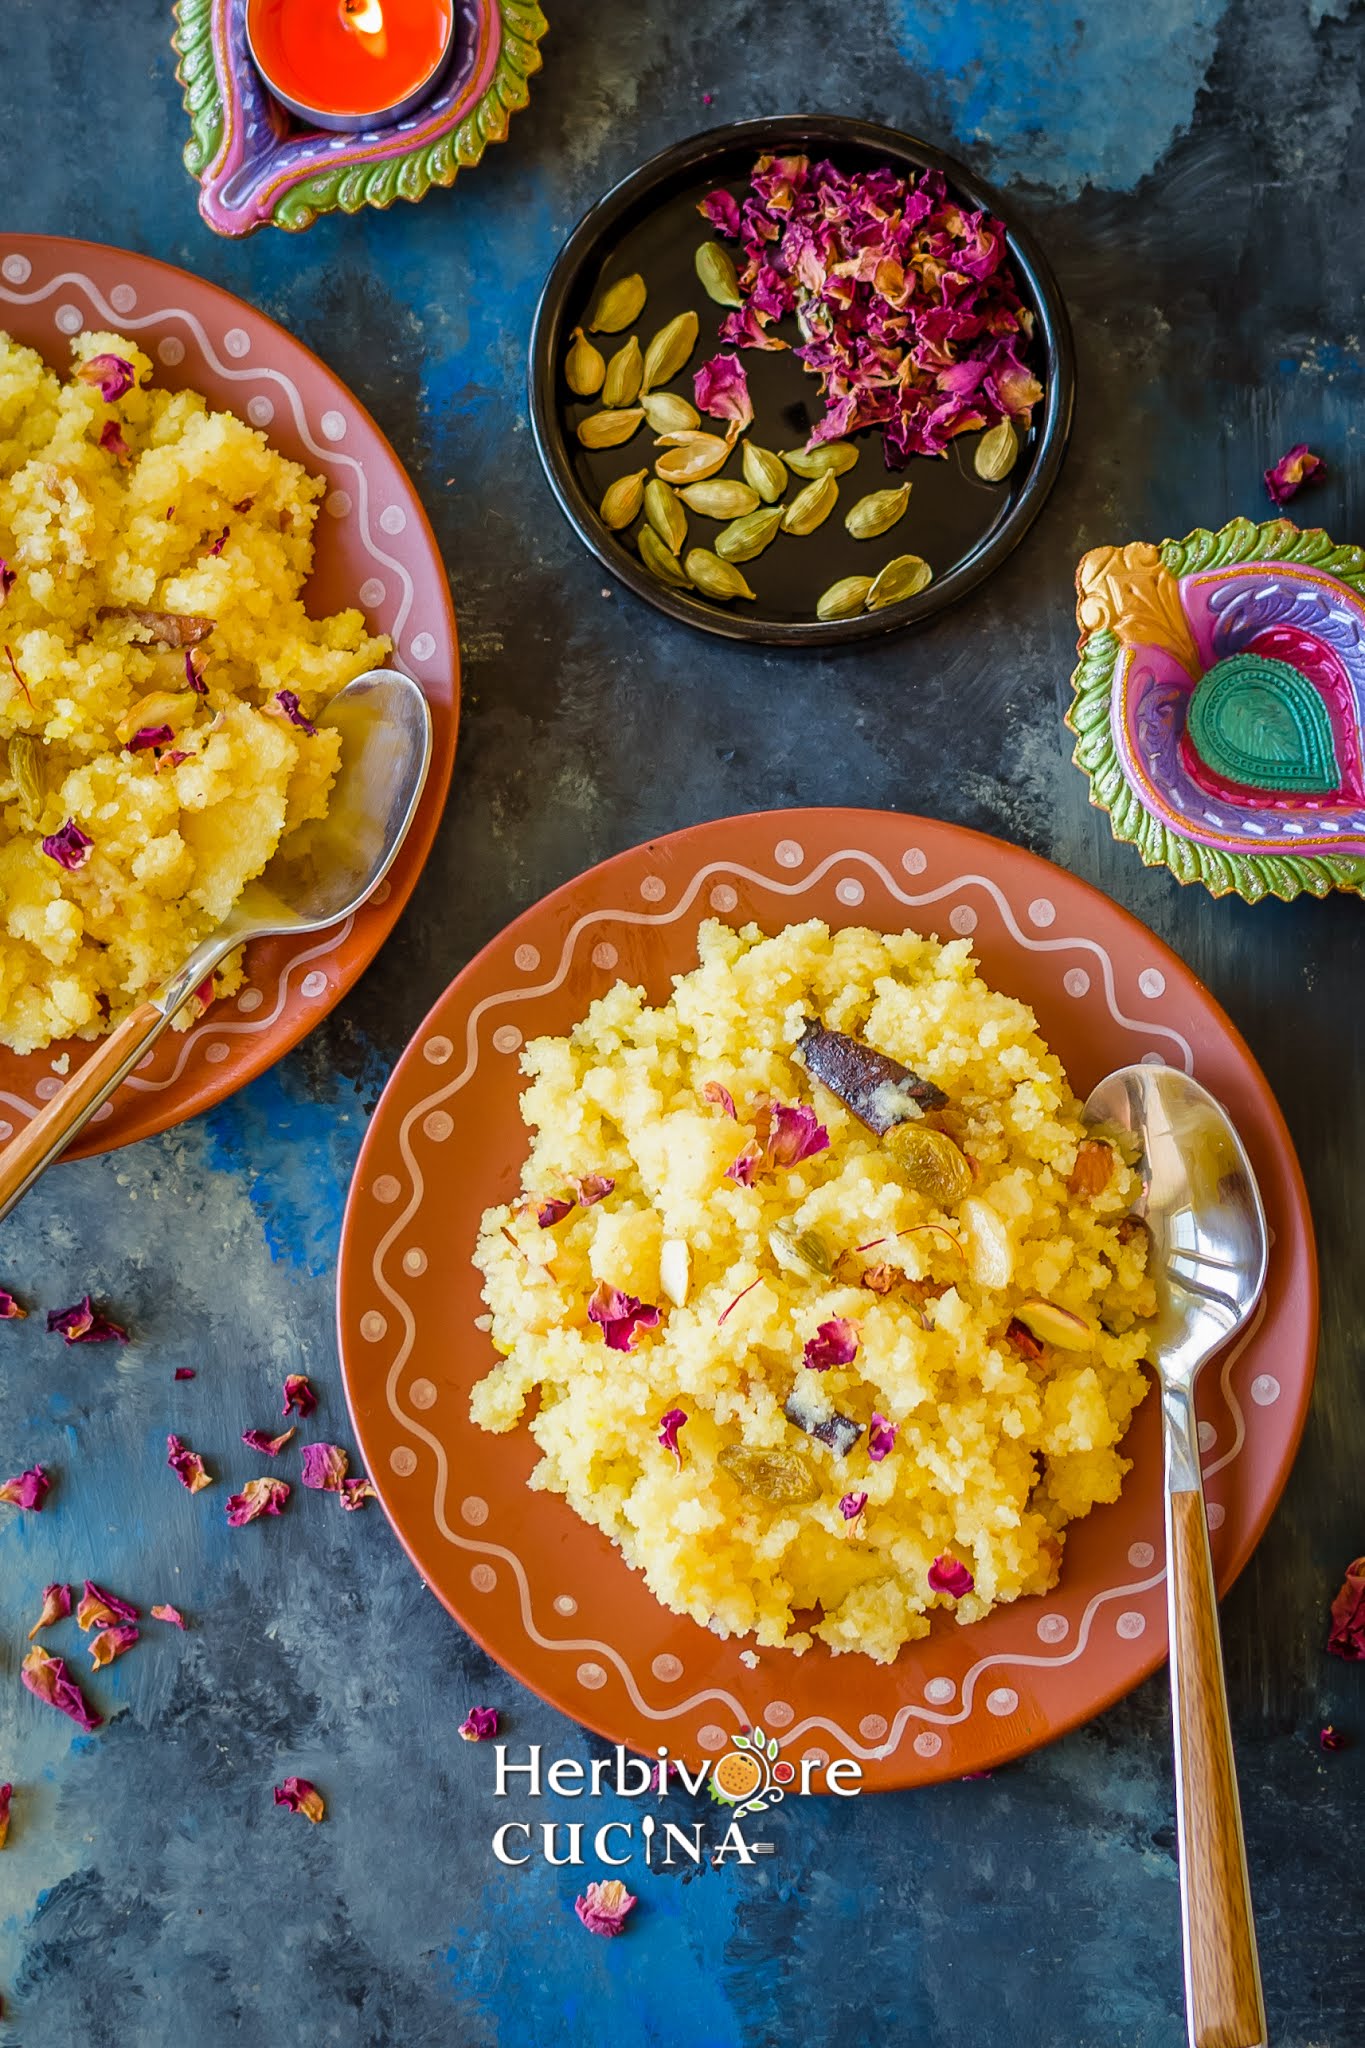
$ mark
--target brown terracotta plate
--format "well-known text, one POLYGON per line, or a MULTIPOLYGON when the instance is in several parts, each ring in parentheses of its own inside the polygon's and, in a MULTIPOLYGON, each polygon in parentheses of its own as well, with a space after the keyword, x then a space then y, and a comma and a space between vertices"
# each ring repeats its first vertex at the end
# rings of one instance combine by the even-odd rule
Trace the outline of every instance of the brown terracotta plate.
POLYGON ((525 1488, 537 1452, 526 1430, 492 1437, 469 1423, 468 1389, 493 1364, 471 1252, 483 1206, 514 1194, 527 1141, 518 1113, 520 1044, 538 1033, 566 1031, 618 976, 666 999, 671 975, 694 965, 696 926, 708 914, 774 931, 803 917, 971 937, 991 985, 1028 1001, 1082 1098, 1107 1071, 1138 1059, 1161 1060, 1198 1074, 1235 1116, 1260 1179, 1273 1236, 1268 1292, 1250 1332, 1201 1378, 1199 1406, 1215 1564, 1223 1588, 1247 1560, 1283 1488, 1304 1422, 1313 1376, 1317 1304, 1316 1261, 1306 1198, 1292 1143, 1266 1081, 1228 1018, 1179 959, 1145 928, 1090 886, 1026 852, 954 825, 853 809, 760 814, 701 825, 625 853, 559 889, 513 923, 459 974, 418 1031, 383 1096, 358 1163, 344 1226, 339 1287, 340 1340, 355 1429, 386 1508, 420 1572, 465 1627, 516 1676, 573 1717, 637 1750, 716 1755, 745 1723, 775 1734, 793 1762, 812 1753, 859 1760, 867 1788, 902 1787, 989 1768, 1039 1745, 1110 1705, 1165 1656, 1160 1416, 1149 1396, 1126 1442, 1135 1463, 1119 1502, 1071 1526, 1061 1586, 961 1629, 946 1618, 888 1668, 858 1656, 764 1650, 750 1670, 745 1639, 722 1640, 659 1606, 602 1533, 583 1525, 560 1498, 525 1488))
MULTIPOLYGON (((257 942, 247 953, 247 981, 233 998, 217 1003, 189 1033, 168 1033, 72 1147, 71 1157, 102 1152, 168 1128, 225 1098, 288 1051, 352 987, 391 930, 421 871, 441 813, 453 764, 458 718, 458 659, 454 613, 441 557, 413 485, 378 427, 339 380, 304 346, 249 305, 187 273, 135 253, 65 238, 0 233, 0 327, 63 370, 69 361, 68 339, 83 328, 113 329, 138 342, 155 361, 160 385, 191 388, 267 432, 274 446, 328 479, 329 491, 316 528, 316 560, 306 597, 315 613, 359 604, 372 625, 395 639, 394 663, 422 684, 433 714, 435 736, 431 773, 408 840, 384 884, 353 920, 319 937, 257 942)), ((74 1071, 91 1048, 74 1041, 23 1057, 0 1048, 0 1144, 61 1085, 52 1064, 68 1051, 74 1071)))

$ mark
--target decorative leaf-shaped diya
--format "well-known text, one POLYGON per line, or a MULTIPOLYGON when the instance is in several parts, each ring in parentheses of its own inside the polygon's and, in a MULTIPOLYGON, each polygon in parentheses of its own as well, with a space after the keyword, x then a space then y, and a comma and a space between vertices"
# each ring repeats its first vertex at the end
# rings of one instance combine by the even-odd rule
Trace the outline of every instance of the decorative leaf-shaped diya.
POLYGON ((1080 656, 1067 723, 1078 738, 1073 759, 1090 778, 1093 803, 1107 811, 1115 838, 1135 844, 1147 865, 1167 865, 1181 882, 1200 881, 1216 896, 1235 891, 1249 901, 1365 887, 1365 551, 1279 519, 1259 525, 1239 518, 1216 532, 1197 529, 1184 540, 1093 549, 1077 571, 1080 656))
POLYGON ((247 34, 247 0, 176 0, 174 44, 192 133, 185 150, 186 166, 201 184, 200 213, 214 231, 236 237, 270 223, 292 231, 306 228, 322 212, 388 206, 398 197, 415 201, 478 162, 488 144, 505 138, 510 114, 528 103, 530 75, 541 66, 538 45, 548 26, 535 0, 455 0, 455 52, 426 103, 400 119, 357 132, 336 133, 300 123, 268 92, 250 56, 247 34))

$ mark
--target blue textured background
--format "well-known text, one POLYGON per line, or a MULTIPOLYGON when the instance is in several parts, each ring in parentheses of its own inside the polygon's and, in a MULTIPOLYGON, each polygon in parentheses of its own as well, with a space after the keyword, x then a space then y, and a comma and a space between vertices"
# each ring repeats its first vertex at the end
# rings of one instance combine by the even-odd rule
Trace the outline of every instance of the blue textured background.
POLYGON ((1299 438, 1325 453, 1333 473, 1305 513, 1360 541, 1363 10, 1347 0, 1034 0, 909 0, 554 4, 546 67, 508 142, 449 196, 233 246, 208 235, 178 161, 184 130, 160 0, 8 0, 0 14, 0 206, 7 224, 127 243, 239 290, 321 351, 377 415, 420 481, 454 579, 466 668, 466 719, 454 791, 435 856, 397 936, 355 995, 282 1066, 206 1119, 114 1157, 60 1168, 0 1231, 0 1280, 45 1306, 94 1289, 133 1327, 132 1346, 65 1350, 33 1319, 0 1329, 0 1467, 47 1462, 58 1484, 41 1517, 0 1510, 0 1774, 18 1785, 11 1846, 0 1858, 0 2041, 29 2048, 364 2044, 907 2042, 945 2048, 1178 2048, 1182 2035, 1167 1708, 1160 1678, 1083 1732, 991 1780, 866 1801, 791 1803, 772 1818, 777 1854, 751 1871, 631 1874, 643 1901, 625 1941, 591 1941, 570 1912, 579 1872, 494 1865, 491 1757, 454 1736, 471 1701, 498 1704, 512 1739, 585 1759, 600 1746, 503 1678, 424 1593, 377 1510, 343 1518, 325 1497, 298 1494, 282 1521, 229 1533, 221 1500, 254 1469, 239 1430, 271 1421, 284 1369, 314 1373, 329 1434, 347 1435, 331 1330, 331 1279, 346 1181, 383 1075, 432 998, 476 946, 533 897, 609 851, 699 817, 787 802, 854 802, 930 810, 1015 837, 1099 882, 1173 943, 1223 998, 1268 1069, 1304 1153, 1327 1277, 1319 1396, 1287 1498, 1224 1615, 1272 2028, 1278 2048, 1351 2048, 1365 2040, 1360 1828, 1365 1814, 1365 1673, 1323 1657, 1325 1606, 1347 1558, 1365 1548, 1360 1144, 1365 1112, 1360 904, 1215 905, 1112 845, 1069 762, 1060 720, 1074 644, 1070 574, 1085 546, 1261 511, 1260 469, 1299 438), (1076 322, 1082 381, 1076 439, 1060 486, 1027 543, 987 589, 913 639, 801 661, 708 643, 604 590, 540 479, 521 407, 523 353, 537 288, 566 230, 595 195, 655 148, 715 120, 816 107, 888 120, 954 148, 1011 190, 1053 255, 1076 322), (92 1685, 109 1725, 89 1739, 21 1692, 16 1670, 43 1582, 86 1575, 191 1616, 188 1637, 157 1630, 92 1685), (330 1815, 318 1830, 272 1809, 269 1787, 292 1769, 323 1786, 330 1815), (169 1426, 209 1456, 219 1485, 191 1500, 163 1467, 169 1426), (1315 1736, 1327 1719, 1355 1734, 1355 1748, 1324 1757, 1315 1736))

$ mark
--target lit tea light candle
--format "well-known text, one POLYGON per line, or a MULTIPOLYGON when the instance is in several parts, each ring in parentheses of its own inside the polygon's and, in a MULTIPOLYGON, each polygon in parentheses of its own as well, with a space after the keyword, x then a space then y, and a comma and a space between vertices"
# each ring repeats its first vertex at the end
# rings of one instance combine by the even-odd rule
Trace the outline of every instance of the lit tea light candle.
POLYGON ((247 39, 253 62, 273 96, 300 119, 328 130, 360 130, 391 124, 416 110, 434 90, 452 57, 455 44, 454 0, 247 0, 247 39))

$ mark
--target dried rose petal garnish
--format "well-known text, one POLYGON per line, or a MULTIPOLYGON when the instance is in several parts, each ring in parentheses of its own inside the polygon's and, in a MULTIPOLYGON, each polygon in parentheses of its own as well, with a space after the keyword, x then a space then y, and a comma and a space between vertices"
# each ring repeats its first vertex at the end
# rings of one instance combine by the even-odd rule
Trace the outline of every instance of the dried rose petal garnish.
POLYGON ((575 1206, 575 1202, 571 1199, 551 1197, 538 1204, 535 1211, 538 1224, 541 1229, 547 1229, 553 1227, 565 1218, 575 1206))
POLYGON ((43 1466, 36 1466, 0 1484, 0 1502, 5 1502, 33 1512, 40 1512, 51 1482, 43 1466))
POLYGON ((805 1342, 802 1361, 809 1370, 824 1371, 836 1365, 846 1365, 852 1362, 858 1350, 858 1334, 852 1322, 844 1318, 833 1318, 819 1325, 815 1336, 805 1342))
POLYGON ((130 1649, 139 1639, 140 1631, 134 1624, 114 1624, 101 1630, 92 1638, 89 1645, 93 1669, 100 1669, 130 1649))
POLYGON ((126 751, 133 752, 163 747, 174 738, 174 730, 170 725, 164 723, 158 726, 139 728, 126 743, 126 751))
POLYGON ((594 1173, 573 1180, 573 1184, 579 1205, 584 1208, 589 1208, 609 1196, 615 1190, 615 1179, 594 1173))
POLYGON ((1348 1739, 1334 1728, 1333 1724, 1327 1724, 1319 1732, 1319 1746, 1325 1751, 1337 1751, 1346 1747, 1348 1739))
POLYGON ((127 1331, 93 1307, 91 1297, 87 1294, 79 1303, 65 1309, 47 1312, 47 1331, 62 1334, 66 1344, 113 1341, 126 1344, 129 1340, 127 1331))
POLYGON ((135 380, 133 365, 115 353, 100 353, 89 357, 75 370, 77 380, 98 387, 105 403, 114 403, 133 387, 135 380))
POLYGON ((105 423, 99 438, 99 445, 101 449, 115 456, 121 466, 125 466, 131 462, 131 452, 119 425, 115 420, 110 420, 105 423))
POLYGON ((466 1741, 475 1742, 491 1738, 498 1732, 499 1718, 496 1709, 475 1706, 471 1708, 465 1720, 460 1724, 458 1734, 466 1741))
POLYGON ((94 841, 69 817, 56 833, 45 836, 40 842, 42 852, 68 872, 78 871, 87 863, 94 841))
POLYGON ((275 692, 274 700, 280 707, 288 721, 306 734, 312 736, 316 735, 317 727, 301 711, 299 698, 295 692, 286 689, 275 692))
POLYGON ((193 1380, 196 1376, 195 1368, 185 1367, 179 1367, 174 1370, 173 1378, 177 1381, 186 1381, 193 1380))
POLYGON ((348 1454, 342 1447, 332 1444, 314 1442, 303 1446, 301 1482, 304 1486, 313 1490, 339 1492, 348 1468, 348 1454))
POLYGON ((751 424, 754 414, 744 367, 736 355, 719 354, 701 366, 694 374, 695 406, 712 417, 735 423, 743 429, 751 424))
POLYGON ((725 1177, 732 1179, 742 1186, 752 1186, 757 1172, 764 1161, 764 1152, 755 1140, 749 1139, 743 1150, 725 1171, 725 1177))
POLYGON ((100 1629, 119 1623, 136 1621, 139 1617, 139 1609, 134 1605, 108 1592, 97 1584, 87 1579, 83 1586, 83 1595, 76 1612, 77 1625, 83 1630, 100 1629))
POLYGON ((77 1683, 68 1676, 64 1659, 50 1655, 41 1645, 35 1644, 26 1654, 21 1667, 21 1682, 36 1698, 70 1717, 88 1733, 102 1725, 102 1717, 91 1712, 77 1683))
POLYGON ((825 1150, 830 1145, 827 1129, 819 1122, 814 1110, 805 1105, 777 1105, 769 1109, 765 1148, 767 1161, 771 1166, 789 1167, 825 1150))
POLYGON ((301 1813, 315 1825, 323 1819, 325 1812, 324 1800, 311 1781, 295 1776, 288 1776, 283 1785, 273 1788, 274 1803, 278 1806, 285 1806, 293 1812, 301 1813))
POLYGON ((841 1498, 838 1505, 841 1514, 847 1522, 856 1521, 864 1512, 868 1498, 866 1491, 850 1492, 841 1498))
POLYGON ((208 1472, 200 1455, 190 1450, 176 1434, 172 1433, 167 1436, 167 1464, 176 1474, 188 1491, 197 1492, 213 1483, 212 1475, 208 1472))
POLYGON ((10 591, 18 580, 16 572, 10 568, 5 558, 0 557, 0 604, 4 603, 10 591))
POLYGON ((279 1516, 291 1492, 288 1482, 275 1478, 258 1478, 247 1482, 240 1493, 229 1496, 226 1505, 226 1517, 230 1526, 238 1527, 247 1525, 266 1515, 279 1516))
POLYGON ((585 1894, 575 1899, 575 1911, 581 1923, 592 1933, 612 1938, 622 1933, 626 1918, 637 1903, 636 1896, 629 1894, 621 1879, 588 1883, 585 1894))
POLYGON ((302 1419, 307 1418, 317 1406, 317 1396, 307 1376, 300 1374, 289 1374, 283 1382, 284 1405, 281 1414, 286 1417, 293 1411, 302 1419))
POLYGON ((207 696, 207 685, 197 665, 193 647, 185 652, 184 665, 187 682, 190 689, 200 696, 207 696))
POLYGON ((678 1431, 689 1419, 686 1411, 679 1408, 671 1408, 660 1419, 660 1430, 658 1441, 662 1447, 673 1455, 679 1470, 681 1470, 682 1462, 681 1452, 678 1444, 678 1431))
POLYGON ((150 1608, 151 1617, 174 1626, 182 1631, 186 1631, 186 1623, 178 1609, 168 1603, 157 1603, 150 1608))
POLYGON ((378 1494, 372 1483, 365 1477, 357 1475, 343 1478, 339 1491, 343 1508, 349 1511, 357 1511, 363 1508, 369 1500, 378 1498, 378 1494))
POLYGON ((8 1290, 0 1287, 0 1320, 9 1320, 26 1319, 28 1312, 8 1290))
POLYGON ((11 1816, 11 1801, 13 1789, 12 1783, 6 1782, 0 1785, 0 1850, 6 1846, 11 1816))
POLYGON ((703 1100, 720 1107, 733 1120, 737 1120, 737 1111, 734 1098, 730 1090, 717 1082, 706 1082, 701 1091, 703 1100))
POLYGON ((1310 451, 1306 444, 1296 444, 1271 468, 1263 473, 1268 496, 1278 505, 1289 502, 1305 484, 1319 481, 1325 476, 1327 467, 1323 459, 1310 451))
POLYGON ((897 1434, 897 1426, 875 1411, 871 1418, 868 1435, 868 1453, 873 1462, 881 1462, 893 1450, 897 1434))
POLYGON ((622 1352, 632 1352, 637 1329, 655 1327, 660 1322, 660 1310, 655 1306, 642 1304, 639 1299, 611 1286, 604 1281, 596 1287, 587 1307, 588 1320, 601 1326, 607 1347, 622 1352))
POLYGON ((1348 1565, 1343 1583, 1331 1606, 1331 1627, 1326 1646, 1329 1653, 1347 1660, 1365 1660, 1365 1555, 1348 1565))
POLYGON ((54 1582, 44 1588, 42 1611, 27 1637, 30 1642, 45 1628, 70 1615, 72 1611, 73 1597, 69 1583, 54 1582))
POLYGON ((929 1568, 927 1575, 928 1584, 933 1591, 947 1594, 954 1598, 962 1598, 974 1589, 974 1577, 968 1568, 950 1555, 942 1555, 935 1558, 929 1568))
POLYGON ((208 550, 208 555, 211 559, 220 557, 231 530, 230 525, 226 525, 208 550))
POLYGON ((292 1425, 289 1429, 274 1437, 259 1429, 249 1429, 242 1433, 242 1441, 248 1446, 267 1456, 276 1457, 296 1432, 297 1425, 292 1425))

